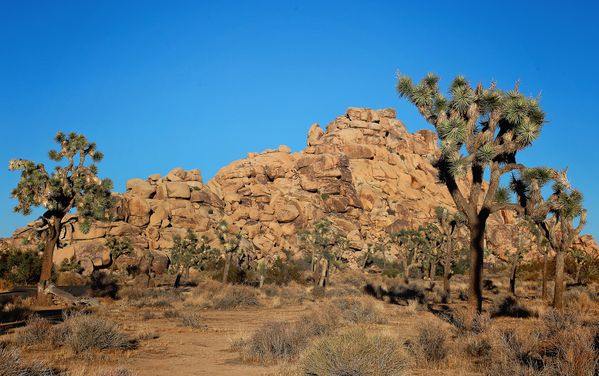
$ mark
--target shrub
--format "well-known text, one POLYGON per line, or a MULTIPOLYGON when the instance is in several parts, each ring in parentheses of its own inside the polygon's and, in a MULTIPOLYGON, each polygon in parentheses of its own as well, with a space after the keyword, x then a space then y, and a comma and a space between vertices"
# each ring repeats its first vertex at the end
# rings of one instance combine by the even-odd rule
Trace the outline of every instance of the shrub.
POLYGON ((76 259, 74 255, 73 257, 69 258, 64 258, 60 265, 58 269, 58 271, 62 273, 66 272, 77 273, 75 274, 81 273, 84 269, 76 259))
POLYGON ((353 330, 345 333, 324 337, 317 340, 309 347, 299 363, 303 374, 317 376, 369 375, 383 376, 400 375, 406 363, 404 354, 400 350, 400 345, 392 338, 380 336, 368 336, 364 330, 353 330))
POLYGON ((74 315, 68 317, 62 325, 64 328, 64 344, 71 348, 74 353, 78 354, 93 350, 118 349, 131 349, 136 347, 136 342, 130 340, 116 329, 116 325, 105 320, 88 315, 74 315))
POLYGON ((11 249, 5 252, 0 252, 0 277, 18 285, 29 285, 37 283, 40 277, 42 260, 41 256, 35 251, 25 251, 18 249, 11 249))
POLYGON ((465 348, 465 352, 470 356, 476 358, 488 357, 491 353, 492 347, 490 343, 486 338, 479 336, 469 336, 466 342, 465 348))
POLYGON ((568 376, 589 375, 596 375, 595 371, 598 364, 598 353, 593 349, 594 337, 592 332, 586 328, 579 327, 575 329, 560 332, 553 340, 555 344, 557 352, 557 356, 548 362, 558 375, 568 376))
POLYGON ((549 336, 557 335, 560 332, 571 329, 575 327, 579 326, 579 322, 578 318, 575 314, 562 312, 558 310, 554 309, 548 309, 543 316, 542 319, 549 336))
POLYGON ((367 301, 363 299, 358 299, 344 298, 342 299, 336 299, 332 301, 333 306, 340 310, 341 315, 346 321, 354 323, 384 324, 386 320, 381 311, 372 301, 367 301))
POLYGON ((490 317, 486 314, 482 313, 478 314, 474 314, 470 311, 466 309, 458 310, 445 317, 448 322, 453 325, 456 330, 458 336, 466 335, 470 333, 477 334, 484 333, 488 328, 490 321, 490 317))
POLYGON ((262 327, 258 329, 250 339, 246 341, 238 341, 232 344, 234 350, 241 351, 244 359, 249 360, 257 361, 261 363, 268 363, 279 360, 289 360, 298 356, 301 351, 306 348, 310 339, 314 337, 330 333, 337 324, 336 313, 326 309, 322 311, 314 311, 309 315, 302 316, 297 322, 290 323, 274 321, 265 323, 262 327))
POLYGON ((409 346, 416 356, 431 364, 438 364, 447 357, 448 352, 447 337, 447 333, 445 329, 438 325, 427 325, 419 328, 417 336, 414 343, 409 346))
POLYGON ((491 311, 491 317, 504 317, 527 318, 533 316, 537 316, 537 314, 533 312, 529 309, 518 302, 515 297, 511 295, 506 296, 501 298, 496 301, 494 306, 491 311))
POLYGON ((19 353, 16 349, 0 346, 0 376, 53 376, 57 374, 53 369, 49 368, 42 363, 36 362, 27 366, 23 364, 19 353))
POLYGON ((15 338, 16 345, 28 347, 41 344, 47 341, 50 337, 52 329, 52 326, 49 321, 36 315, 33 315, 28 319, 26 327, 22 330, 16 333, 15 338))
POLYGON ((279 257, 278 256, 270 267, 266 272, 266 277, 265 282, 275 284, 280 286, 282 285, 286 285, 293 281, 297 282, 301 282, 301 275, 302 270, 299 265, 292 260, 288 255, 285 260, 279 257))
POLYGON ((199 314, 195 312, 186 312, 178 315, 179 320, 182 325, 188 327, 196 329, 205 328, 205 324, 202 324, 202 320, 199 314))
POLYGON ((215 294, 210 300, 209 304, 212 308, 219 309, 234 309, 244 307, 258 306, 259 304, 257 293, 255 289, 247 286, 230 285, 225 287, 215 294))

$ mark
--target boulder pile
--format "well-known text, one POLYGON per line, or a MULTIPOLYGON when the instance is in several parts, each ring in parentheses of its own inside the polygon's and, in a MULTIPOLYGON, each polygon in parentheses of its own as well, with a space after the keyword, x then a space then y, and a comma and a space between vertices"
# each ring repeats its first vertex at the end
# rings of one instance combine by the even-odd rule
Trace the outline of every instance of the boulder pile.
MULTIPOLYGON (((116 264, 141 263, 143 254, 152 253, 153 268, 157 271, 166 267, 174 235, 185 236, 188 229, 217 243, 214 227, 221 219, 228 222, 233 232, 240 232, 248 239, 253 259, 271 259, 287 250, 299 254, 298 233, 314 221, 326 217, 347 237, 351 245, 344 258, 351 264, 356 265, 368 243, 382 234, 415 227, 434 220, 436 206, 443 206, 454 210, 454 204, 445 186, 437 181, 437 173, 431 163, 439 153, 435 133, 426 129, 410 134, 392 109, 375 110, 363 108, 349 108, 347 113, 335 119, 323 129, 316 123, 309 128, 306 149, 294 153, 286 146, 249 155, 222 168, 208 183, 204 184, 199 170, 174 169, 163 177, 157 174, 144 179, 131 179, 126 183, 127 192, 117 195, 119 203, 113 211, 113 222, 94 224, 88 233, 82 233, 75 224, 67 226, 61 235, 61 247, 55 253, 55 263, 74 256, 88 272, 111 264, 110 252, 105 247, 105 237, 127 237, 134 243, 135 255, 119 257, 116 264)), ((497 246, 510 247, 512 234, 508 228, 515 220, 508 212, 492 216, 488 241, 497 246)), ((26 236, 27 231, 19 230, 17 236, 26 236)))

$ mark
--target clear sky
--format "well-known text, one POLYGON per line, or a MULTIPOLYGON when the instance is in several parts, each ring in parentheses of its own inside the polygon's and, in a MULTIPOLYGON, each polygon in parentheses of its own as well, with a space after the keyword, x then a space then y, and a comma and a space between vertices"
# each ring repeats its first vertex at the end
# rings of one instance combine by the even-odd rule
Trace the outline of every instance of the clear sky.
POLYGON ((117 1, 52 1, 4 0, 0 4, 0 162, 6 167, 0 168, 0 236, 7 236, 30 219, 13 213, 10 191, 18 182, 18 174, 7 172, 8 159, 23 158, 44 161, 57 130, 82 132, 107 155, 100 165, 100 175, 114 179, 116 190, 123 191, 126 179, 168 172, 172 167, 199 168, 207 181, 221 167, 252 152, 287 144, 294 151, 304 148, 308 128, 313 121, 325 125, 348 107, 397 107, 399 117, 413 131, 427 126, 413 107, 395 95, 395 74, 397 70, 417 78, 430 71, 438 73, 446 83, 458 73, 473 81, 496 79, 500 88, 509 89, 520 78, 520 92, 542 96, 541 102, 549 121, 537 143, 521 155, 520 161, 532 165, 569 166, 570 181, 584 193, 590 220, 585 232, 599 235, 598 126, 599 52, 596 2, 506 1, 497 2, 413 1, 117 1))

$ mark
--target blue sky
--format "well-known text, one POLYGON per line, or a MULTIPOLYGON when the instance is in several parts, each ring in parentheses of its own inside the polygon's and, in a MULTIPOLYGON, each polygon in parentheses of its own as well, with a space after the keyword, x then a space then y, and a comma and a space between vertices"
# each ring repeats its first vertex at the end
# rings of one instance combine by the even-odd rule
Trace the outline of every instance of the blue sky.
MULTIPOLYGON (((396 70, 418 78, 430 71, 438 73, 446 83, 458 73, 474 82, 496 80, 501 88, 510 89, 519 78, 521 93, 543 96, 541 102, 549 121, 536 145, 522 153, 520 160, 530 165, 569 166, 570 181, 584 193, 590 220, 585 232, 599 235, 599 204, 597 171, 599 125, 596 117, 599 58, 597 16, 599 8, 594 2, 491 2, 337 1, 106 1, 4 1, 0 1, 0 162, 7 166, 9 158, 44 160, 57 130, 82 132, 97 143, 106 156, 100 167, 100 175, 114 179, 116 190, 123 191, 126 179, 168 172, 172 167, 199 168, 207 181, 221 167, 252 152, 285 144, 298 151, 305 146, 307 130, 313 121, 325 125, 348 107, 394 107, 411 131, 427 126, 411 105, 397 98, 394 87, 396 70)), ((7 236, 30 219, 13 213, 10 193, 19 176, 0 167, 0 236, 7 236)))

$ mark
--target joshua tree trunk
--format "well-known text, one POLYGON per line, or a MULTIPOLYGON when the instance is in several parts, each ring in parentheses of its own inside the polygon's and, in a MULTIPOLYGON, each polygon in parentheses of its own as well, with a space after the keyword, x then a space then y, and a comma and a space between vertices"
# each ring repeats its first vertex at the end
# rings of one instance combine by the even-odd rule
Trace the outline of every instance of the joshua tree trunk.
POLYGON ((447 248, 445 254, 443 269, 443 285, 448 301, 450 300, 450 293, 451 289, 450 286, 450 279, 452 275, 451 267, 452 261, 453 241, 449 235, 446 245, 447 248))
POLYGON ((48 296, 44 292, 45 289, 48 282, 52 277, 53 261, 53 254, 56 247, 62 226, 62 217, 53 217, 50 221, 47 233, 46 242, 44 248, 42 260, 42 268, 40 276, 40 280, 38 285, 37 298, 38 304, 42 305, 50 303, 48 296))
POLYGON ((560 310, 563 308, 564 279, 564 251, 558 250, 555 257, 555 279, 554 294, 553 307, 560 310))
POLYGON ((228 251, 225 260, 225 262, 222 280, 223 285, 224 284, 226 284, 228 280, 228 276, 230 268, 232 256, 232 253, 228 251))
POLYGON ((486 217, 485 220, 480 220, 469 225, 470 233, 470 264, 471 262, 469 281, 469 304, 472 309, 482 313, 482 302, 483 298, 482 291, 482 276, 484 259, 484 238, 486 223, 486 217))
POLYGON ((328 259, 324 258, 322 258, 321 272, 318 284, 319 286, 325 288, 328 282, 329 271, 330 267, 330 263, 328 259))
POLYGON ((361 269, 364 270, 366 265, 369 258, 369 253, 367 252, 362 262, 361 269))
POLYGON ((513 259, 513 264, 511 270, 509 285, 509 292, 514 295, 516 295, 516 278, 518 265, 518 261, 516 258, 514 261, 513 259))
POLYGON ((580 284, 580 277, 581 271, 583 264, 578 262, 576 264, 576 273, 575 278, 576 284, 580 284))
POLYGON ((260 275, 259 284, 259 288, 262 288, 264 284, 265 277, 264 275, 260 275))
POLYGON ((542 283, 541 292, 542 298, 543 300, 547 300, 547 288, 548 268, 548 253, 546 249, 543 254, 543 258, 542 279, 542 283))

